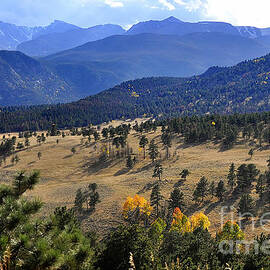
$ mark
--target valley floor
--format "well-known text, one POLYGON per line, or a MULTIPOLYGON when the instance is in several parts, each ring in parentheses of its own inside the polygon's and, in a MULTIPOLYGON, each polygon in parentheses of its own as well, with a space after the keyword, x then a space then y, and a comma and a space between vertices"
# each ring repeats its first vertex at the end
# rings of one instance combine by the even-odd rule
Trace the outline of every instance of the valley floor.
MULTIPOLYGON (((86 187, 89 183, 97 183, 101 201, 96 207, 96 211, 92 214, 87 213, 81 216, 83 229, 88 230, 94 230, 102 235, 123 222, 121 215, 122 206, 127 196, 133 196, 138 192, 148 200, 152 189, 147 189, 147 184, 157 181, 152 176, 154 168, 149 158, 143 159, 143 153, 139 151, 139 134, 131 133, 128 138, 128 144, 137 156, 138 161, 133 169, 126 170, 126 158, 116 159, 105 164, 96 163, 102 147, 102 142, 95 143, 93 139, 89 146, 84 144, 85 140, 82 136, 48 137, 45 143, 40 145, 36 143, 36 137, 30 138, 30 147, 17 153, 20 159, 17 165, 12 165, 9 158, 0 170, 2 177, 2 182, 10 181, 13 175, 19 170, 31 171, 35 169, 40 170, 42 179, 34 191, 28 192, 26 196, 39 197, 45 204, 41 215, 48 215, 58 206, 73 207, 74 200, 77 189, 86 187), (72 155, 71 148, 76 148, 76 153, 72 155), (38 152, 42 153, 41 160, 37 156, 38 152), (59 144, 55 143, 58 138, 59 144)), ((208 143, 201 145, 185 145, 181 138, 175 137, 170 151, 171 157, 166 161, 165 156, 165 151, 160 140, 160 130, 147 134, 148 139, 155 138, 159 145, 164 172, 162 178, 164 182, 161 189, 163 196, 168 199, 171 192, 180 179, 179 173, 184 169, 188 169, 192 173, 179 187, 184 192, 186 203, 186 212, 188 216, 195 212, 202 211, 208 216, 211 223, 210 230, 213 234, 220 229, 221 219, 221 207, 231 205, 237 208, 239 198, 228 193, 228 198, 221 202, 210 196, 200 205, 196 205, 192 198, 193 192, 196 184, 202 176, 206 176, 209 182, 213 181, 217 183, 221 178, 227 183, 226 177, 231 163, 235 162, 236 168, 242 163, 254 163, 263 173, 266 169, 267 161, 270 155, 270 148, 256 149, 251 161, 248 152, 251 147, 246 142, 241 142, 232 149, 227 151, 221 151, 219 144, 208 143)), ((259 234, 263 229, 258 222, 258 218, 269 209, 270 205, 265 203, 263 207, 258 202, 258 197, 253 187, 252 193, 258 210, 254 230, 251 223, 245 224, 245 232, 249 238, 259 234)), ((237 215, 235 209, 234 216, 237 222, 237 215)))

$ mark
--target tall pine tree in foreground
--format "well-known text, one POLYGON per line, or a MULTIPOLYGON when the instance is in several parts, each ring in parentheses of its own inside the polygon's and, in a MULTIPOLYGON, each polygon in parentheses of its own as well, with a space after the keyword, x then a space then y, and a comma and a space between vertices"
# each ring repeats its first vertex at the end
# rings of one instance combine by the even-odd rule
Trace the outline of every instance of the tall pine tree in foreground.
POLYGON ((24 195, 28 190, 32 190, 38 182, 40 177, 39 172, 36 171, 30 174, 23 172, 18 173, 13 182, 13 186, 4 185, 0 185, 0 227, 1 233, 0 238, 1 244, 0 253, 0 257, 5 258, 7 249, 9 251, 8 260, 8 265, 5 269, 15 270, 20 269, 34 270, 35 269, 76 269, 81 270, 86 269, 93 270, 94 257, 94 253, 89 240, 84 237, 78 226, 78 223, 71 210, 67 210, 65 207, 56 209, 54 213, 47 218, 40 219, 35 216, 41 208, 42 204, 38 199, 27 199, 24 195))

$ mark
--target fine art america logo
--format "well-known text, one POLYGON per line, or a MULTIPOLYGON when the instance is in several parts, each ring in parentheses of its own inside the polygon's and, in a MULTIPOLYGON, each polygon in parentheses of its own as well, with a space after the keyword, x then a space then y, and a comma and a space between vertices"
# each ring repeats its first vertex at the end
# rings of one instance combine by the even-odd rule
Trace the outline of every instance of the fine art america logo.
MULTIPOLYGON (((241 251, 248 255, 251 251, 255 254, 259 254, 270 255, 270 239, 267 237, 256 238, 258 239, 249 241, 245 240, 240 240, 235 237, 228 237, 228 239, 222 240, 219 244, 219 248, 220 252, 226 255, 233 254, 240 254, 241 251)), ((225 206, 221 208, 221 227, 223 228, 226 222, 226 216, 227 218, 229 213, 230 217, 230 227, 237 222, 242 230, 243 226, 243 222, 247 222, 252 225, 249 231, 254 231, 256 227, 260 227, 266 234, 270 233, 270 225, 269 227, 270 219, 270 212, 267 212, 262 215, 259 220, 256 220, 253 214, 249 212, 245 213, 241 213, 236 219, 234 215, 235 211, 234 207, 225 206)))

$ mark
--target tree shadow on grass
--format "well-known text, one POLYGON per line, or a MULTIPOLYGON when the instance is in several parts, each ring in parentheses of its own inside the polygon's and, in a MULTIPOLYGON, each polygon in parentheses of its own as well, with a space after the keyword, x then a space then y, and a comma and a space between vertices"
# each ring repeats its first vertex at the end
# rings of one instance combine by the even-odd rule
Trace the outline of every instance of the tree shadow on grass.
POLYGON ((267 146, 262 146, 258 148, 258 151, 262 151, 269 150, 270 149, 270 145, 265 145, 267 146))
POLYGON ((4 166, 5 169, 10 168, 14 166, 13 164, 9 164, 9 165, 4 166))
POLYGON ((180 179, 179 181, 174 184, 174 188, 179 188, 185 184, 185 180, 184 179, 180 179))
POLYGON ((221 202, 222 201, 217 201, 212 203, 206 208, 205 213, 206 215, 212 212, 221 202))
POLYGON ((105 169, 107 169, 116 166, 123 161, 121 160, 123 159, 115 160, 110 160, 102 161, 96 160, 92 158, 86 161, 82 164, 83 173, 88 174, 93 174, 97 173, 102 170, 105 169))
POLYGON ((33 162, 29 162, 28 165, 32 165, 37 162, 35 161, 31 161, 33 162))
POLYGON ((140 173, 146 171, 147 171, 151 168, 154 167, 155 163, 151 163, 144 166, 145 167, 140 168, 135 171, 134 171, 129 174, 135 174, 140 173))
POLYGON ((67 159, 72 157, 74 155, 72 154, 68 154, 70 155, 65 155, 67 156, 63 157, 63 159, 67 159))
POLYGON ((131 170, 127 168, 123 168, 121 169, 114 174, 114 176, 119 176, 125 174, 126 174, 131 170))
POLYGON ((155 185, 159 184, 161 187, 169 183, 169 181, 167 180, 155 180, 157 181, 152 181, 146 184, 141 190, 137 192, 137 194, 141 194, 146 192, 152 189, 155 185))
POLYGON ((239 225, 242 230, 245 230, 247 226, 251 225, 254 221, 251 219, 243 218, 245 219, 241 219, 241 221, 239 218, 239 225))

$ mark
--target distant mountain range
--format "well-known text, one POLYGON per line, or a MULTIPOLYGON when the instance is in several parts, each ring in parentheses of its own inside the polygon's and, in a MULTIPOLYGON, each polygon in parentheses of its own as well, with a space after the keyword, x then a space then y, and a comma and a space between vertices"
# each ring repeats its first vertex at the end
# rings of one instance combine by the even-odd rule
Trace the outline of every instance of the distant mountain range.
POLYGON ((258 38, 270 35, 270 28, 260 29, 260 28, 244 26, 234 26, 228 23, 220 22, 202 22, 194 23, 184 22, 174 17, 170 17, 161 21, 147 21, 136 24, 126 31, 121 26, 115 25, 103 25, 87 28, 82 28, 59 21, 57 21, 46 27, 36 27, 32 28, 26 27, 17 27, 13 25, 12 26, 13 31, 7 33, 6 29, 10 29, 10 25, 0 25, 0 29, 5 35, 0 38, 0 48, 5 49, 16 49, 30 56, 45 56, 76 47, 88 42, 94 41, 114 35, 134 35, 148 33, 166 35, 178 35, 182 36, 187 34, 201 32, 217 32, 251 38, 258 38), (12 43, 12 45, 6 46, 4 41, 5 37, 12 43))
POLYGON ((92 27, 85 29, 80 28, 71 30, 66 32, 56 33, 51 33, 46 35, 42 35, 35 39, 28 41, 24 42, 17 46, 17 50, 21 51, 28 55, 37 56, 45 56, 76 47, 88 42, 93 41, 99 40, 113 35, 120 35, 125 33, 125 31, 121 26, 108 24, 106 25, 100 25, 92 27))
POLYGON ((165 76, 184 77, 202 73, 211 66, 215 65, 224 66, 230 66, 244 60, 264 55, 270 51, 270 44, 264 45, 256 40, 236 35, 203 32, 188 34, 183 36, 173 35, 146 34, 130 35, 116 35, 98 41, 90 42, 78 47, 39 59, 33 59, 21 53, 5 51, 0 54, 3 61, 0 65, 5 72, 0 73, 0 105, 27 105, 46 103, 46 104, 71 101, 94 94, 127 80, 146 77, 159 76, 165 76), (33 68, 33 64, 43 69, 38 71, 33 68), (52 88, 52 77, 55 83, 52 88), (16 57, 16 62, 12 61, 16 57))
POLYGON ((34 106, 30 108, 3 108, 0 114, 0 131, 3 132, 40 129, 45 130, 49 128, 52 123, 56 123, 59 128, 69 128, 73 126, 85 126, 91 123, 96 124, 115 119, 124 119, 140 117, 144 115, 151 117, 166 117, 184 115, 221 113, 222 114, 237 113, 260 112, 270 110, 270 53, 266 56, 243 62, 233 67, 211 67, 203 75, 186 78, 176 78, 164 77, 148 78, 126 82, 98 94, 73 103, 58 105, 50 105, 34 106))
POLYGON ((0 23, 0 49, 5 50, 15 50, 19 44, 39 37, 42 35, 45 35, 53 33, 61 33, 76 29, 80 29, 77 26, 60 21, 56 20, 48 26, 42 27, 37 27, 15 26, 17 25, 1 22, 0 23))
POLYGON ((149 33, 162 34, 181 35, 185 35, 190 33, 203 32, 218 32, 235 35, 238 35, 249 38, 257 38, 263 36, 270 35, 270 28, 258 28, 250 26, 234 26, 228 23, 222 22, 206 21, 195 23, 184 22, 174 17, 170 17, 164 20, 160 21, 151 20, 144 22, 140 22, 132 26, 127 32, 127 34, 136 34, 149 33))

